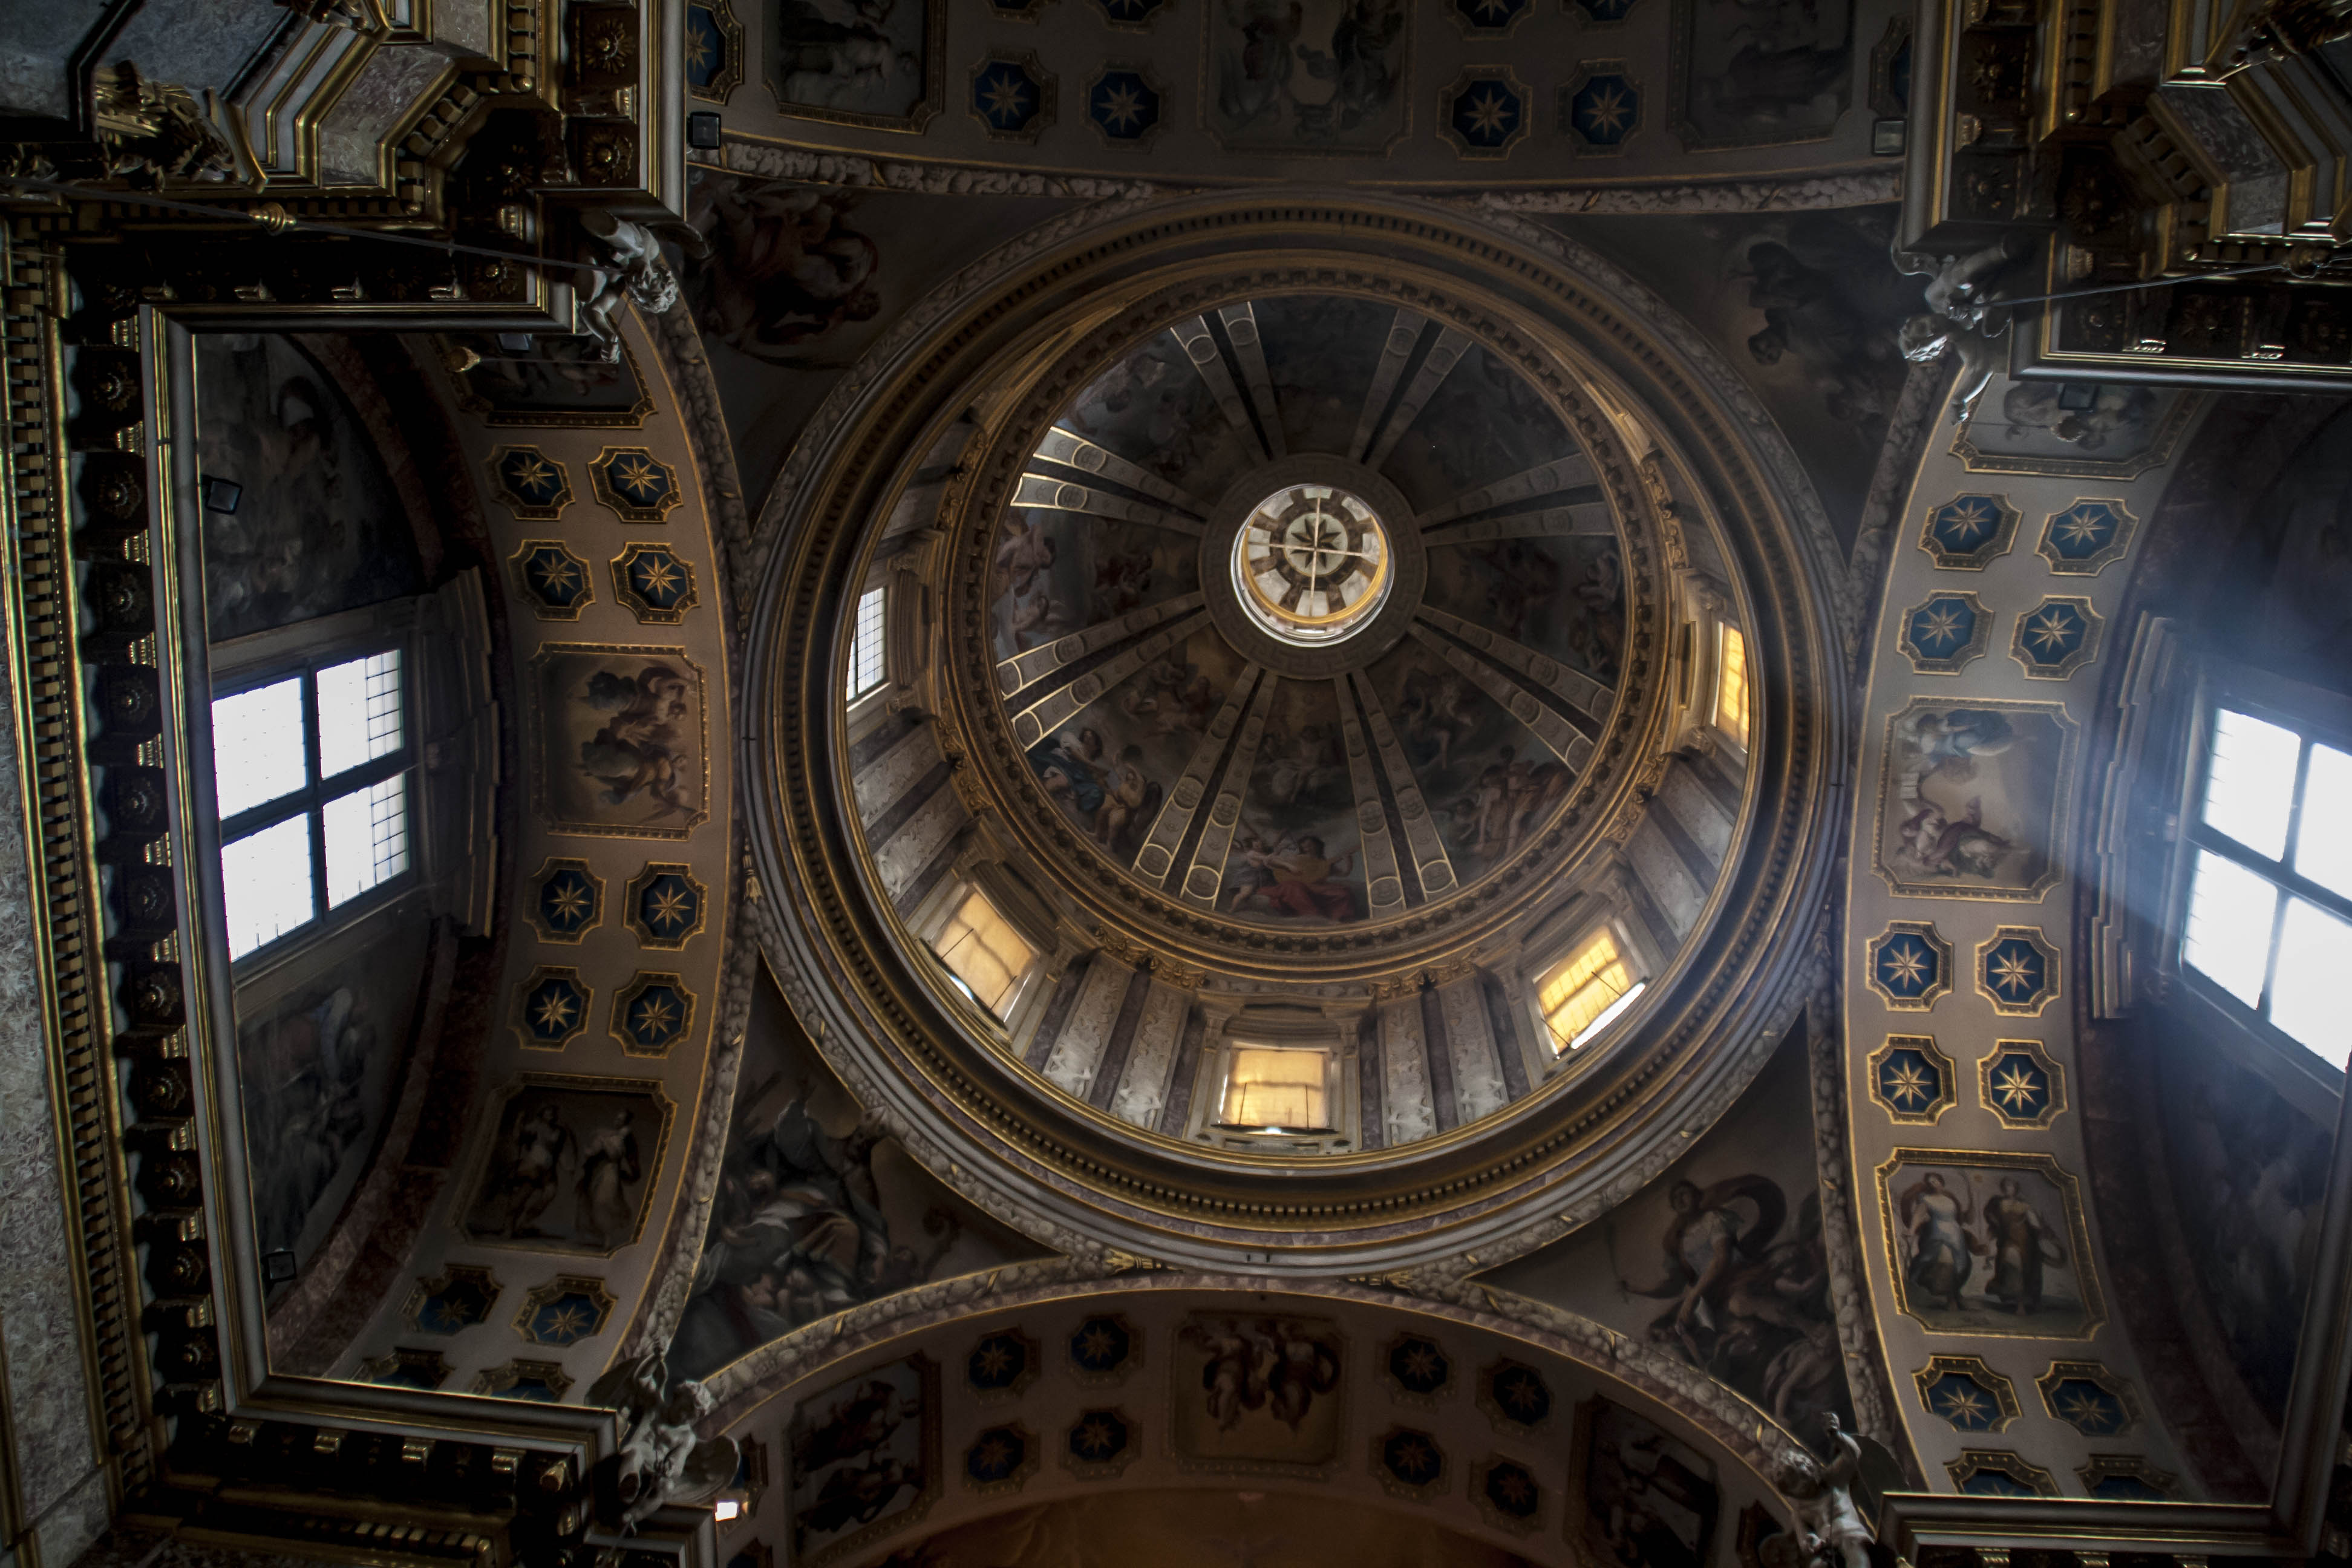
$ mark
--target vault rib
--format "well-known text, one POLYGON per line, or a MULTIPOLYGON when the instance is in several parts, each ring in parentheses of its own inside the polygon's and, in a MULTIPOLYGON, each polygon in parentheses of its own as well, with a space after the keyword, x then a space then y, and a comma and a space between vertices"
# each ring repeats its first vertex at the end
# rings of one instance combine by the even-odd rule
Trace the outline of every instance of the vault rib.
POLYGON ((1251 701, 1239 739, 1221 773, 1216 795, 1208 813, 1208 821, 1180 889, 1181 900, 1193 907, 1214 910, 1221 892, 1225 864, 1239 819, 1241 805, 1279 679, 1271 675, 1261 680, 1251 701))
POLYGON ((1385 410, 1423 331, 1427 319, 1409 308, 1400 308, 1392 321, 1347 452, 1351 460, 1363 461, 1385 410))
POLYGON ((1162 885, 1174 864, 1176 853, 1205 795, 1217 763, 1240 723, 1245 704, 1262 668, 1254 663, 1244 666, 1176 782, 1135 859, 1134 868, 1138 874, 1162 885))
POLYGON ((1016 744, 1025 752, 1109 690, 1132 678, 1147 662, 1160 657, 1210 622, 1204 611, 1152 635, 1064 687, 1051 692, 1013 717, 1012 727, 1016 744))
POLYGON ((1504 505, 1593 483, 1596 476, 1590 459, 1577 452, 1479 488, 1421 514, 1416 521, 1423 529, 1429 529, 1504 505))
POLYGON ((1560 699, 1566 704, 1600 723, 1605 722, 1614 704, 1613 691, 1601 682, 1554 659, 1492 630, 1423 604, 1417 612, 1422 619, 1507 666, 1560 699))
POLYGON ((1198 590, 1137 610, 1059 638, 1051 643, 1000 660, 995 668, 1001 694, 1009 698, 1076 661, 1201 606, 1204 596, 1198 590))
POLYGON ((1492 666, 1459 646, 1435 635, 1418 621, 1407 628, 1419 642, 1468 679, 1521 722, 1573 773, 1580 773, 1592 752, 1591 742, 1561 716, 1492 666))
POLYGON ((1373 920, 1402 913, 1406 907, 1398 856, 1379 788, 1370 745, 1346 677, 1333 678, 1354 797, 1368 892, 1369 911, 1373 920))
POLYGON ((1472 543, 1526 538, 1613 537, 1616 529, 1608 505, 1593 491, 1595 499, 1476 521, 1460 521, 1423 530, 1431 545, 1472 543))
POLYGON ((1472 347, 1472 338, 1455 329, 1446 328, 1442 331, 1397 403, 1397 406, 1362 461, 1368 467, 1377 470, 1459 360, 1472 347))
POLYGON ((1123 458, 1079 436, 1057 427, 1047 431, 1033 457, 1037 460, 1060 464, 1101 478, 1197 515, 1205 515, 1206 506, 1182 489, 1123 458))
POLYGON ((1395 799, 1417 878, 1425 895, 1433 898, 1454 889, 1458 879, 1447 851, 1391 724, 1367 674, 1357 669, 1347 676, 1361 705, 1382 773, 1395 799))
POLYGON ((1251 422, 1230 371, 1203 317, 1196 316, 1174 323, 1170 329, 1233 427, 1264 451, 1265 444, 1251 422))
POLYGON ((1261 438, 1270 458, 1281 458, 1287 454, 1277 400, 1263 352, 1262 337, 1251 301, 1222 308, 1218 313, 1240 365, 1252 404, 1258 416, 1261 438))
POLYGON ((1097 488, 1041 474, 1024 473, 1011 504, 1016 507, 1072 512, 1133 522, 1197 538, 1202 531, 1202 523, 1157 506, 1097 488))

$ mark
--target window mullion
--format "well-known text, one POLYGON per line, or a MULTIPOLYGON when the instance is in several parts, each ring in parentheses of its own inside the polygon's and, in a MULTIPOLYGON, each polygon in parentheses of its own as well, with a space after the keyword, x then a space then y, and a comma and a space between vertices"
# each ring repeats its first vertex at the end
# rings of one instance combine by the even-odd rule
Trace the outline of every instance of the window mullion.
POLYGON ((2272 923, 2262 988, 2256 1011, 2258 1016, 2267 1023, 2283 935, 2285 901, 2289 895, 2285 888, 2274 886, 2274 893, 2272 923))
POLYGON ((316 673, 313 669, 303 677, 306 758, 306 774, 308 783, 313 920, 323 920, 328 909, 322 781, 320 777, 320 742, 316 673))

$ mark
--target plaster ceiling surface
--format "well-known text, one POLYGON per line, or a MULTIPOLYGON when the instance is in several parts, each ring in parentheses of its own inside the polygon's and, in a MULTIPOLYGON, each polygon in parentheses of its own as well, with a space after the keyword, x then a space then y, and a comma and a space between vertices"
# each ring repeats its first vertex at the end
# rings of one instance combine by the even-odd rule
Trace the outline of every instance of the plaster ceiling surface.
POLYGON ((1318 1273, 1408 1256, 1461 1257, 1481 1236, 1536 1246, 1611 1184, 1647 1171, 1734 1099, 1795 1006, 1821 858, 1822 774, 1843 701, 1823 662, 1841 609, 1821 507, 1766 414, 1699 338, 1630 277, 1531 224, 1484 227, 1406 202, 1246 197, 1110 206, 1055 220, 965 268, 881 337, 803 433, 756 527, 769 555, 750 634, 757 718, 745 737, 773 967, 828 1058, 928 1164, 1046 1244, 1206 1258, 1271 1246, 1318 1273), (1745 625, 1758 697, 1750 750, 1715 762, 1722 812, 1653 928, 1649 988, 1603 1050, 1514 1073, 1507 1002, 1475 1001, 1441 1036, 1454 1000, 1509 995, 1627 890, 1706 735, 1692 616, 1745 625), (1365 1082, 1360 1138, 1309 1160, 1192 1138, 1182 1112, 1187 1025, 1276 1006, 1317 1021, 1365 1082), (957 995, 920 926, 943 876, 989 887, 1040 952, 1046 1018, 994 1019, 957 995), (847 657, 846 611, 871 583, 900 582, 888 721, 813 710, 794 699, 803 670, 847 657), (1351 560, 1343 605, 1321 584, 1325 557, 1351 560))

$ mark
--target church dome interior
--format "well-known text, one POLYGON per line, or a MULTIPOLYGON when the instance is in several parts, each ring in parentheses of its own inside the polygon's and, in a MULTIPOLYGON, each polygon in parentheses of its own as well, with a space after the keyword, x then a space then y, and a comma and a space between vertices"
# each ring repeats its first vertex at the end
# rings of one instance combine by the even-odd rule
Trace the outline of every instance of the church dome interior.
POLYGON ((2352 14, 2340 0, 121 0, 11 15, 0 59, 1 630, 0 797, 0 1568, 2253 1568, 2352 1563, 2352 1034, 2336 980, 2351 963, 2352 550, 2352 14))

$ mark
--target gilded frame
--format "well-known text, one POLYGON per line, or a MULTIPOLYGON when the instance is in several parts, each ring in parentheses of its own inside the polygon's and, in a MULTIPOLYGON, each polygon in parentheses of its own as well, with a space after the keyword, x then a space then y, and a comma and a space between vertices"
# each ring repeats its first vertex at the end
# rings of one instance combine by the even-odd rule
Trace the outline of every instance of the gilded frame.
POLYGON ((1921 1323, 1930 1333, 1961 1339, 2092 1340, 2108 1319, 2082 1201, 2080 1183, 2052 1154, 1938 1149, 1897 1146, 1874 1171, 1885 1260, 1894 1293, 1895 1310, 1921 1323), (2010 1331, 1941 1328, 1929 1323, 1913 1309, 1901 1255, 1893 1188, 1894 1177, 1906 1165, 2021 1172, 2043 1177, 2058 1191, 2064 1212, 2061 1217, 2071 1251, 2071 1262, 2079 1288, 2084 1321, 2078 1331, 2061 1335, 2038 1329, 2010 1331))

